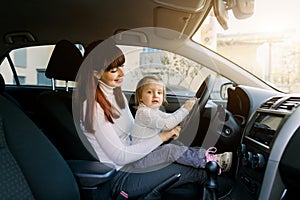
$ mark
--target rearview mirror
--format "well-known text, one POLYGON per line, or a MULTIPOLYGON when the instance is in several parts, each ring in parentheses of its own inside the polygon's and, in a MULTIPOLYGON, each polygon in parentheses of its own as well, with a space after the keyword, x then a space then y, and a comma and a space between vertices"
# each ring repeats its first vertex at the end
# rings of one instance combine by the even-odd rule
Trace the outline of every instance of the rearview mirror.
POLYGON ((254 11, 254 4, 255 0, 233 0, 232 3, 231 8, 235 17, 238 19, 244 19, 249 17, 253 15, 254 11))
POLYGON ((228 17, 228 12, 226 6, 226 2, 223 0, 214 0, 213 3, 214 14, 216 17, 219 23, 222 27, 224 30, 228 29, 228 27, 227 23, 229 18, 228 17))
POLYGON ((228 14, 228 10, 232 10, 234 16, 238 19, 244 19, 252 16, 254 12, 254 4, 255 0, 214 0, 213 3, 213 8, 215 17, 216 15, 217 20, 224 30, 228 29, 228 25, 227 24, 229 19, 228 14))

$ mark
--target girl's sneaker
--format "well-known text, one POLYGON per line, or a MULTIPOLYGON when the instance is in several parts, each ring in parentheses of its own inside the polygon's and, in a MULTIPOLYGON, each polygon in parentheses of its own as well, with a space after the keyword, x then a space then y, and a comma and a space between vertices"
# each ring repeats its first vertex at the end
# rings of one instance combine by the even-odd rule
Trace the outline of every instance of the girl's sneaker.
POLYGON ((206 162, 212 161, 217 162, 220 167, 219 175, 222 171, 225 172, 229 171, 231 167, 232 161, 232 152, 225 152, 221 154, 214 154, 217 152, 217 148, 215 147, 211 147, 207 149, 206 154, 206 162))

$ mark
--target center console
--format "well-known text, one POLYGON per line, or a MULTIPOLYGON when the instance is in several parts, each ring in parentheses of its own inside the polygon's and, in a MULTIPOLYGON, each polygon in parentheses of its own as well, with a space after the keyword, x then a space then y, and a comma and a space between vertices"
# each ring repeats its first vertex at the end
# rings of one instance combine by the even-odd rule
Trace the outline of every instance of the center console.
POLYGON ((287 103, 288 98, 278 97, 273 97, 265 102, 261 107, 257 109, 251 117, 245 129, 244 134, 241 145, 238 152, 239 156, 239 164, 237 177, 239 182, 241 183, 240 186, 244 191, 245 199, 258 199, 264 178, 265 173, 268 160, 274 144, 282 126, 295 109, 294 110, 293 104, 287 103))

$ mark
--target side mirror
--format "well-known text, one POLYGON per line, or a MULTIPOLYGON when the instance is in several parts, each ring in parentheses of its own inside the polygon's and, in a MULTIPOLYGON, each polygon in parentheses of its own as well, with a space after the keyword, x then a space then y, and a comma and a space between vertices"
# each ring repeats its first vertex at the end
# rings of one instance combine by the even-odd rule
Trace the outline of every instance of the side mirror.
POLYGON ((220 94, 221 98, 225 100, 228 99, 228 88, 234 88, 236 85, 232 82, 228 82, 223 84, 222 83, 220 90, 220 94))

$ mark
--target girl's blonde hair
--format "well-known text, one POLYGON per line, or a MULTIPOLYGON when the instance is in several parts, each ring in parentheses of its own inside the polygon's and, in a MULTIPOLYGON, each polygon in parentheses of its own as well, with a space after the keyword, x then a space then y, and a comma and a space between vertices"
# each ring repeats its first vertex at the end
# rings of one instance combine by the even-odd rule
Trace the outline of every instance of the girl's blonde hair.
POLYGON ((158 77, 153 75, 154 76, 146 76, 141 79, 137 84, 135 92, 135 100, 136 106, 139 106, 142 102, 141 103, 142 93, 146 85, 147 86, 149 84, 158 83, 156 84, 161 84, 163 87, 163 103, 165 103, 167 102, 166 97, 166 87, 163 81, 158 77))

